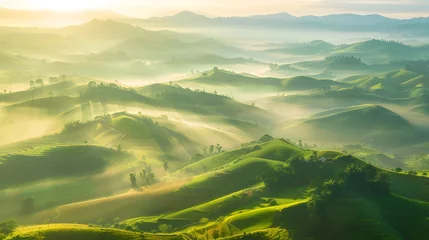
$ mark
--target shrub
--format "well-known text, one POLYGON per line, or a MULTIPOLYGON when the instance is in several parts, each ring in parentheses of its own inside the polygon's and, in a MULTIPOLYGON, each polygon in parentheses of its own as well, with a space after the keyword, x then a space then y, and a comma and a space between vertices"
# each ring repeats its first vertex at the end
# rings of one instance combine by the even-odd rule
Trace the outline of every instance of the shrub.
POLYGON ((209 222, 209 219, 205 217, 203 218, 201 218, 199 222, 204 224, 209 222))
POLYGON ((163 233, 166 233, 170 231, 172 227, 171 225, 163 224, 162 224, 158 226, 158 230, 163 233))
POLYGON ((278 205, 277 201, 273 199, 269 199, 269 206, 274 206, 278 205))

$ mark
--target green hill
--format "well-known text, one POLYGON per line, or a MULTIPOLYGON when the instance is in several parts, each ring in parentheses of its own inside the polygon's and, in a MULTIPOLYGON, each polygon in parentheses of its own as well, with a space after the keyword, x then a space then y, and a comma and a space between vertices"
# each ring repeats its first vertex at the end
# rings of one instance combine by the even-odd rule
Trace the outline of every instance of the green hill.
POLYGON ((331 141, 339 143, 342 142, 369 143, 375 146, 392 148, 405 144, 409 145, 420 140, 423 136, 419 130, 398 114, 394 113, 387 109, 376 105, 362 105, 343 109, 339 112, 335 112, 329 111, 320 113, 315 116, 310 116, 298 124, 284 128, 284 134, 296 131, 295 134, 301 133, 301 137, 319 141, 331 141))
POLYGON ((90 227, 86 225, 70 224, 51 224, 47 225, 40 225, 28 227, 20 227, 13 235, 8 238, 9 240, 30 239, 42 239, 51 240, 62 239, 66 240, 79 239, 86 240, 97 239, 114 240, 147 239, 158 239, 163 240, 184 239, 175 235, 161 234, 154 235, 116 229, 96 227, 90 227))
POLYGON ((311 71, 317 70, 322 71, 361 71, 368 70, 369 66, 366 64, 359 58, 352 56, 328 56, 324 60, 312 61, 307 61, 295 63, 290 66, 311 71))
POLYGON ((364 90, 358 89, 340 88, 305 94, 299 94, 284 96, 278 96, 266 98, 264 100, 275 103, 279 103, 296 105, 301 106, 308 108, 314 108, 323 109, 327 107, 331 108, 340 107, 346 107, 363 104, 397 104, 408 103, 408 99, 393 99, 382 97, 370 92, 364 90))
POLYGON ((201 75, 191 78, 178 81, 176 83, 187 86, 199 86, 197 87, 212 86, 237 87, 251 90, 266 91, 290 91, 309 90, 333 86, 341 86, 346 84, 328 80, 319 80, 303 76, 299 76, 285 79, 273 78, 267 78, 247 76, 223 70, 219 69, 217 70, 213 70, 206 72, 201 75))
POLYGON ((219 85, 240 87, 251 88, 257 88, 262 87, 267 89, 274 88, 274 89, 281 88, 281 80, 274 78, 262 78, 246 76, 228 71, 226 70, 218 69, 216 70, 211 70, 198 75, 198 76, 191 78, 182 80, 175 82, 181 85, 209 85, 207 86, 214 85, 220 86, 219 85))
POLYGON ((302 76, 296 76, 298 77, 294 77, 286 79, 282 81, 282 85, 284 88, 284 90, 290 90, 294 91, 299 90, 305 90, 320 89, 329 88, 333 86, 345 86, 345 84, 337 82, 330 80, 318 80, 313 78, 302 76))
POLYGON ((39 148, 38 150, 19 154, 9 154, 0 156, 0 178, 1 180, 0 189, 39 181, 49 179, 56 179, 80 176, 88 176, 97 173, 103 172, 109 165, 118 164, 132 158, 125 153, 117 152, 111 149, 95 146, 53 146, 51 147, 39 148))
POLYGON ((335 51, 332 52, 332 54, 341 55, 347 54, 363 58, 367 62, 371 63, 378 64, 385 62, 403 60, 417 60, 423 58, 427 49, 427 46, 410 46, 394 41, 388 41, 372 39, 373 40, 366 41, 344 46, 339 48, 335 51))
POLYGON ((412 109, 411 110, 411 111, 416 112, 422 113, 428 115, 429 113, 429 104, 423 104, 425 105, 420 105, 415 107, 412 109))
POLYGON ((398 70, 377 75, 359 76, 350 77, 342 80, 341 81, 360 88, 379 94, 383 96, 399 98, 402 97, 418 97, 418 94, 412 94, 417 89, 424 86, 426 81, 427 77, 421 74, 403 69, 398 70))
POLYGON ((229 97, 205 92, 200 90, 192 90, 188 88, 184 88, 178 85, 154 84, 136 89, 143 96, 154 98, 162 107, 181 110, 188 112, 197 113, 201 115, 212 116, 226 116, 252 123, 261 123, 266 122, 271 123, 272 120, 269 113, 257 107, 244 104, 229 97))
POLYGON ((10 105, 4 109, 10 112, 17 111, 22 111, 27 114, 38 113, 49 115, 57 115, 70 109, 81 103, 80 102, 80 99, 76 97, 65 97, 59 96, 61 97, 54 97, 42 98, 26 101, 18 104, 10 105))
POLYGON ((74 95, 78 94, 78 88, 76 88, 76 83, 72 81, 64 81, 58 83, 46 85, 42 87, 37 87, 24 91, 14 92, 0 95, 0 102, 11 103, 17 103, 30 100, 35 98, 48 97, 50 92, 51 92, 56 96, 61 94, 66 95, 72 94, 74 95))

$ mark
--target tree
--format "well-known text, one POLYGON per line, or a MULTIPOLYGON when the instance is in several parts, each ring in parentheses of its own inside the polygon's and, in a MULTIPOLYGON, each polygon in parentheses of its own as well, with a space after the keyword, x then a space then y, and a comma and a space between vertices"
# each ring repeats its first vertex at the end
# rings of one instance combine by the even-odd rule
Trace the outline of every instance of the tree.
POLYGON ((32 197, 26 197, 21 201, 21 205, 22 209, 21 210, 23 214, 30 214, 34 212, 34 207, 35 199, 32 197))
POLYGON ((393 170, 398 173, 399 173, 403 171, 403 169, 398 167, 393 170))
POLYGON ((217 150, 219 154, 221 152, 223 147, 218 143, 215 147, 217 150))
POLYGON ((201 147, 201 148, 203 152, 203 155, 206 156, 207 156, 208 151, 208 147, 206 146, 205 146, 201 147))
POLYGON ((35 86, 35 81, 31 80, 29 83, 30 88, 34 88, 35 86))
POLYGON ((209 147, 209 151, 210 155, 212 155, 214 151, 215 146, 214 145, 210 145, 209 147))
POLYGON ((35 85, 39 86, 43 86, 44 84, 44 83, 43 79, 38 79, 35 81, 35 85))
POLYGON ((425 172, 422 173, 423 176, 427 176, 428 174, 425 172))
POLYGON ((163 165, 165 173, 166 172, 167 173, 169 168, 168 163, 166 160, 163 165))
POLYGON ((51 84, 58 83, 59 79, 56 77, 49 77, 48 81, 50 85, 51 84))
POLYGON ((136 174, 134 173, 130 173, 129 178, 131 182, 132 188, 136 188, 137 187, 137 183, 136 174))
POLYGON ((121 145, 119 144, 117 147, 116 151, 119 152, 121 152, 123 149, 121 145))
POLYGON ((88 141, 84 141, 84 144, 88 144, 88 141))
POLYGON ((299 140, 298 142, 298 146, 299 148, 303 148, 303 145, 302 140, 299 140))
POLYGON ((48 93, 49 97, 53 97, 53 94, 54 93, 50 92, 48 93))
POLYGON ((0 222, 0 237, 1 235, 2 234, 7 235, 13 232, 18 227, 18 223, 13 220, 10 220, 6 221, 0 222))
POLYGON ((88 84, 88 88, 93 88, 97 87, 97 83, 94 81, 90 81, 88 84))

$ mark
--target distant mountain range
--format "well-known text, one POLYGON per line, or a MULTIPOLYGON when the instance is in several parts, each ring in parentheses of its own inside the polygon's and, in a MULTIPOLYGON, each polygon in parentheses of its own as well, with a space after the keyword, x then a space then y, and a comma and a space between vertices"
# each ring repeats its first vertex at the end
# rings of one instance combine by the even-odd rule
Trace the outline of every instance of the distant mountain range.
POLYGON ((200 26, 211 27, 228 27, 271 28, 323 29, 328 30, 369 31, 405 31, 410 30, 405 26, 412 26, 411 30, 418 29, 419 33, 424 32, 429 35, 429 30, 424 31, 421 26, 429 24, 429 18, 396 19, 374 14, 370 15, 344 14, 337 14, 322 16, 307 16, 297 17, 286 13, 282 13, 262 15, 258 15, 243 17, 211 17, 187 11, 183 11, 175 15, 160 17, 154 17, 146 19, 127 19, 126 21, 145 26, 183 26, 196 27, 200 26))
POLYGON ((335 14, 323 16, 305 16, 297 17, 287 13, 282 13, 262 15, 257 15, 241 17, 211 17, 188 11, 183 11, 171 16, 153 17, 145 19, 141 18, 134 18, 118 14, 112 11, 100 10, 91 10, 76 12, 62 12, 47 10, 39 10, 35 11, 0 8, 0 25, 17 26, 47 26, 54 27, 80 23, 96 19, 106 20, 111 19, 128 23, 141 25, 143 27, 193 27, 252 28, 277 29, 308 29, 350 31, 371 31, 393 33, 410 36, 417 35, 429 35, 429 17, 423 17, 407 19, 395 19, 375 14, 369 15, 345 14, 335 14))
POLYGON ((36 26, 53 27, 57 27, 74 24, 78 24, 89 21, 93 19, 100 19, 105 20, 110 19, 123 18, 125 17, 121 15, 112 11, 104 10, 96 10, 74 11, 64 11, 42 10, 23 10, 3 8, 0 7, 0 25, 15 26, 36 26))

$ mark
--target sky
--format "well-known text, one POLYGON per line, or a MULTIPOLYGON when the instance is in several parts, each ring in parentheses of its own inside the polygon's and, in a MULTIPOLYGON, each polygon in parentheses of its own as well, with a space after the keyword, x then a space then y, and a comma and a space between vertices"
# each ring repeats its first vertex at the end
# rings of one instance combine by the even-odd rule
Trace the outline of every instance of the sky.
POLYGON ((20 9, 42 9, 65 10, 101 9, 112 10, 122 14, 131 15, 137 17, 144 17, 164 15, 169 15, 184 10, 192 11, 212 16, 241 16, 272 13, 285 12, 298 16, 307 15, 323 15, 339 13, 378 14, 392 17, 403 18, 425 16, 429 16, 429 0, 298 0, 201 0, 0 0, 0 7, 20 9))

